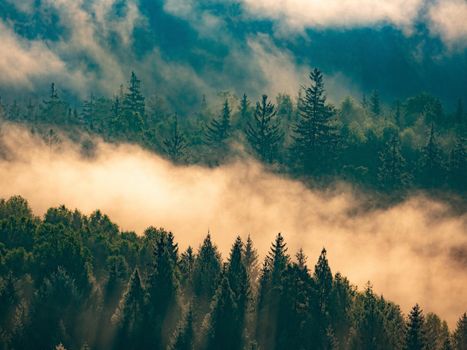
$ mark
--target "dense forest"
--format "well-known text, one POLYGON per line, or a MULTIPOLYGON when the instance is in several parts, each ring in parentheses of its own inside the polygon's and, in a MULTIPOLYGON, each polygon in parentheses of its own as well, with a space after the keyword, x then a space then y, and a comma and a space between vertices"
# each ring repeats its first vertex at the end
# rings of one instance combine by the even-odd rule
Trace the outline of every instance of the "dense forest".
POLYGON ((121 232, 116 224, 98 210, 87 216, 64 207, 50 208, 42 218, 34 216, 26 200, 16 196, 0 202, 0 348, 5 349, 263 349, 350 349, 467 350, 467 313, 461 315, 454 329, 449 329, 447 323, 434 313, 423 313, 422 306, 415 305, 406 316, 397 305, 374 292, 370 283, 362 289, 355 286, 344 276, 331 270, 324 247, 315 265, 308 263, 303 251, 289 252, 283 235, 277 234, 262 264, 251 238, 236 238, 227 257, 222 258, 209 233, 196 249, 191 247, 180 253, 173 234, 161 228, 148 227, 141 237, 132 232, 121 232))
POLYGON ((55 84, 51 84, 50 91, 42 100, 25 97, 21 99, 0 103, 0 120, 25 124, 35 133, 40 134, 51 148, 58 147, 64 134, 82 144, 83 154, 92 156, 94 144, 92 135, 97 135, 109 142, 132 142, 164 155, 175 163, 215 166, 238 157, 252 156, 265 164, 270 170, 298 178, 315 186, 326 185, 335 181, 345 181, 359 187, 398 197, 410 190, 422 190, 435 194, 463 194, 466 190, 466 135, 467 115, 459 98, 455 111, 447 112, 438 98, 425 93, 386 105, 376 91, 358 101, 349 96, 336 107, 328 102, 323 75, 317 68, 310 72, 308 85, 301 87, 297 97, 280 94, 273 100, 264 94, 255 104, 246 94, 239 98, 228 92, 221 92, 215 99, 224 101, 220 107, 208 103, 204 94, 191 113, 176 114, 177 106, 171 106, 156 94, 145 97, 140 79, 133 72, 126 86, 121 86, 118 93, 112 98, 90 94, 85 101, 67 101, 55 84))

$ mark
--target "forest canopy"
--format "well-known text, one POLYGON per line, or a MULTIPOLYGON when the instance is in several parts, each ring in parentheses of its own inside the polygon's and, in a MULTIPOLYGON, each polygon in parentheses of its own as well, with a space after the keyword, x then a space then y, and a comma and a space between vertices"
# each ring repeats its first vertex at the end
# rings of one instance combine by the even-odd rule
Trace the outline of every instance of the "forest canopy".
POLYGON ((260 258, 250 237, 235 239, 227 256, 222 258, 210 234, 197 246, 180 252, 174 234, 161 228, 149 227, 140 237, 131 232, 123 232, 103 213, 96 211, 87 217, 77 210, 72 211, 63 206, 49 209, 42 218, 34 216, 26 200, 17 196, 0 201, 0 342, 3 349, 35 348, 48 349, 87 349, 91 348, 134 349, 148 348, 161 349, 447 349, 465 350, 467 342, 467 314, 460 315, 457 324, 451 329, 437 314, 424 312, 422 306, 415 305, 406 316, 399 306, 374 292, 370 283, 359 289, 340 273, 331 270, 324 247, 315 263, 310 263, 302 250, 294 252, 289 251, 283 235, 278 233, 264 259, 260 258))

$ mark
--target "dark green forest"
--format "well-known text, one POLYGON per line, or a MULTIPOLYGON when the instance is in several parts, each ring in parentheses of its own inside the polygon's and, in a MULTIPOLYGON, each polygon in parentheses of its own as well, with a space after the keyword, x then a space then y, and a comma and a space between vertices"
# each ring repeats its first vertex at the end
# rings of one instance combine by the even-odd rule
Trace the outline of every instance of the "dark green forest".
POLYGON ((302 251, 290 252, 282 235, 278 233, 262 263, 251 239, 236 238, 227 257, 222 258, 209 232, 199 246, 180 252, 173 234, 161 228, 149 227, 139 236, 132 232, 123 232, 103 213, 96 211, 87 216, 62 206, 49 209, 42 218, 34 216, 25 198, 16 196, 0 202, 0 348, 5 349, 165 349, 350 349, 467 350, 467 313, 462 314, 453 330, 436 314, 423 312, 423 306, 415 305, 406 316, 399 306, 374 292, 370 283, 359 290, 343 275, 331 271, 324 247, 316 262, 309 262, 302 251))
POLYGON ((434 96, 424 93, 388 104, 376 91, 358 101, 349 97, 336 106, 328 102, 323 75, 317 68, 310 72, 308 85, 297 88, 298 96, 280 94, 274 98, 264 95, 256 102, 245 95, 238 97, 228 92, 220 92, 211 104, 205 96, 193 106, 191 113, 176 114, 177 106, 171 105, 156 94, 143 95, 143 82, 133 72, 127 84, 115 88, 118 92, 114 97, 89 95, 85 101, 66 100, 57 86, 53 83, 43 98, 31 97, 0 103, 0 119, 25 125, 33 132, 42 136, 51 147, 58 145, 63 134, 81 144, 84 154, 92 156, 94 145, 93 135, 99 136, 108 142, 131 142, 163 155, 175 163, 217 166, 233 159, 251 156, 259 160, 272 171, 300 179, 313 186, 326 186, 337 181, 344 181, 358 187, 399 198, 410 191, 422 190, 435 195, 461 195, 466 193, 466 135, 467 115, 460 98, 454 111, 446 110, 440 100, 434 96), (224 101, 219 107, 215 101, 224 101))

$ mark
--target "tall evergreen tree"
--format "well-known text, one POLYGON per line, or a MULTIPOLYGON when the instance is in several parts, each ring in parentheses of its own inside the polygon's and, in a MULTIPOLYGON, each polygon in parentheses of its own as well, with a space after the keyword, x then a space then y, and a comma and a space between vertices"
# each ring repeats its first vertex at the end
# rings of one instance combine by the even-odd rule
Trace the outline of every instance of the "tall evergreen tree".
POLYGON ((146 284, 147 298, 146 310, 147 318, 146 324, 148 328, 148 334, 151 334, 152 339, 148 336, 149 346, 154 346, 163 349, 168 342, 167 332, 174 327, 177 322, 178 308, 178 283, 176 273, 176 261, 174 261, 174 247, 168 238, 168 235, 161 235, 156 243, 154 250, 154 263, 146 284))
POLYGON ((466 350, 467 348, 467 313, 464 313, 460 318, 457 323, 457 325, 453 335, 454 349, 457 350, 466 350))
POLYGON ((164 147, 165 152, 172 161, 176 163, 182 160, 185 155, 185 152, 187 147, 187 143, 186 138, 184 134, 180 129, 178 125, 178 118, 176 115, 175 118, 170 136, 163 141, 164 147))
POLYGON ((120 349, 138 349, 142 346, 144 326, 143 322, 145 309, 144 301, 145 295, 138 269, 135 269, 129 280, 126 291, 121 300, 117 309, 112 317, 113 322, 117 328, 117 334, 115 340, 115 348, 120 349))
POLYGON ((246 94, 243 94, 243 95, 240 102, 239 111, 239 119, 237 123, 237 127, 243 131, 249 122, 251 117, 251 111, 250 102, 246 94))
POLYGON ((193 250, 190 245, 181 255, 179 263, 180 279, 181 285, 185 294, 189 297, 191 297, 193 293, 193 276, 195 264, 195 253, 194 255, 193 250))
POLYGON ((424 330, 424 316, 422 311, 418 304, 416 304, 409 313, 407 325, 406 344, 406 350, 425 350, 426 342, 424 330))
POLYGON ((193 350, 195 341, 194 324, 193 311, 191 305, 190 306, 187 313, 183 321, 179 327, 176 334, 175 339, 173 343, 170 348, 170 350, 193 350))
POLYGON ((292 149, 294 157, 299 161, 300 165, 306 173, 313 174, 317 174, 328 166, 328 162, 332 160, 336 151, 337 139, 337 130, 334 123, 335 115, 334 109, 326 103, 326 99, 323 79, 323 75, 318 69, 314 69, 310 74, 311 85, 305 89, 305 96, 300 103, 298 109, 300 118, 294 128, 294 142, 292 149))
POLYGON ((232 350, 241 350, 241 334, 238 333, 237 320, 233 315, 237 314, 237 306, 234 294, 230 286, 227 275, 224 271, 213 301, 211 311, 208 320, 209 320, 206 338, 206 350, 215 350, 219 349, 232 350))
POLYGON ((280 130, 280 124, 276 117, 276 110, 274 105, 267 100, 267 95, 263 95, 261 102, 257 102, 253 120, 252 122, 248 122, 245 131, 249 144, 262 161, 269 163, 271 163, 276 159, 280 142, 283 136, 280 130))
POLYGON ((258 277, 259 272, 258 267, 258 254, 256 249, 254 248, 252 238, 248 235, 244 250, 243 258, 249 280, 252 284, 256 284, 258 277))
POLYGON ((210 124, 207 126, 205 138, 207 144, 217 147, 226 147, 226 143, 231 133, 231 110, 227 98, 224 103, 221 115, 216 119, 211 120, 210 124))
POLYGON ((145 98, 141 91, 141 82, 133 71, 131 74, 130 80, 128 84, 127 91, 124 96, 123 103, 123 113, 128 131, 135 132, 141 132, 145 125, 145 98))
POLYGON ((426 146, 422 150, 422 154, 420 160, 420 168, 419 166, 420 180, 421 184, 428 188, 438 188, 444 183, 445 175, 445 170, 443 162, 443 157, 441 149, 438 143, 435 135, 434 124, 432 124, 429 137, 426 146))
POLYGON ((403 189, 408 183, 408 175, 405 170, 405 160, 401 153, 399 137, 396 133, 390 139, 381 152, 379 156, 380 164, 378 168, 378 180, 382 189, 389 191, 403 189))

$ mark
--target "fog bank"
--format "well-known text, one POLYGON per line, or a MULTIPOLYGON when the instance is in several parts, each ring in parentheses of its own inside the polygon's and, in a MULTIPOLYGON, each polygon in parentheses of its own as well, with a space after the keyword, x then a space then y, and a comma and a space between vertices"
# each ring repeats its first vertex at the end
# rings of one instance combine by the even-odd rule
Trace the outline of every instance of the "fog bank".
POLYGON ((283 233, 292 255, 302 246, 309 258, 307 263, 312 268, 323 246, 327 249, 331 267, 334 273, 340 271, 362 290, 368 280, 373 284, 375 291, 400 304, 405 312, 418 301, 426 311, 436 312, 453 326, 459 315, 467 310, 467 215, 452 215, 447 205, 417 195, 390 208, 367 211, 360 210, 362 199, 344 187, 331 193, 308 189, 299 182, 280 177, 267 171, 254 161, 239 161, 214 169, 191 166, 176 167, 158 156, 132 145, 113 145, 98 140, 95 158, 82 158, 79 146, 70 142, 64 142, 58 147, 51 147, 23 129, 5 125, 1 130, 0 145, 8 150, 0 161, 0 197, 6 198, 18 194, 26 198, 36 214, 41 215, 50 207, 64 204, 71 209, 77 208, 87 214, 98 208, 105 213, 124 230, 134 230, 139 234, 150 225, 163 227, 173 232, 182 249, 190 245, 198 247, 209 229, 225 257, 236 235, 246 236, 250 233, 259 252, 264 256, 278 231, 283 233))

